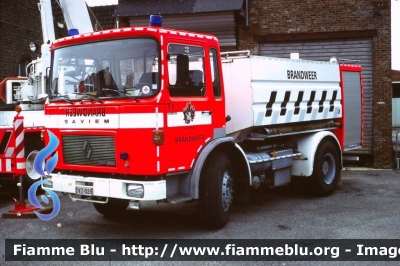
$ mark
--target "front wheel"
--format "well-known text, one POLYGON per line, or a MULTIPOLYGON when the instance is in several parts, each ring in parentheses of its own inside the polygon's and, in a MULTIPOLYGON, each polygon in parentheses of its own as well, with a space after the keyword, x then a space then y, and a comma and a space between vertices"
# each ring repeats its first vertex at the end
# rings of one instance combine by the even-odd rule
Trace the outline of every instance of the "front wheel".
POLYGON ((221 152, 215 152, 209 156, 206 161, 200 179, 200 196, 199 200, 200 210, 206 226, 212 229, 219 229, 225 226, 229 219, 232 208, 233 198, 233 173, 230 161, 225 153, 221 152))
POLYGON ((129 204, 129 200, 117 199, 113 198, 109 198, 107 203, 104 204, 100 203, 93 203, 93 204, 95 208, 99 213, 107 216, 108 215, 116 215, 125 211, 129 204))
POLYGON ((330 141, 323 141, 317 149, 315 156, 313 173, 311 177, 311 186, 314 193, 318 196, 327 196, 332 194, 336 188, 341 175, 340 164, 340 157, 337 149, 334 144, 330 141))
MULTIPOLYGON (((33 169, 33 165, 34 159, 39 151, 43 149, 45 144, 41 141, 40 137, 40 133, 33 133, 30 137, 26 137, 25 142, 24 141, 25 145, 26 163, 25 161, 26 167, 26 173, 23 177, 23 189, 24 197, 27 197, 29 188, 37 181, 39 180, 40 175, 36 173, 37 172, 33 169), (35 173, 37 174, 32 174, 32 179, 28 173, 35 173)), ((41 194, 45 193, 44 192, 39 186, 38 190, 40 194, 41 194)), ((18 183, 18 178, 16 180, 18 183)), ((44 168, 44 164, 43 162, 43 166, 44 168)))

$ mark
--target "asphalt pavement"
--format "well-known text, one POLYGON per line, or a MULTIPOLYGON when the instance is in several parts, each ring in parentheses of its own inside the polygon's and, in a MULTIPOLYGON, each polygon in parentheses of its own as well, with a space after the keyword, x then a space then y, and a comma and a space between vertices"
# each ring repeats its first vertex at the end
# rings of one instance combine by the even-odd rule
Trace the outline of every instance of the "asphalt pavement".
MULTIPOLYGON (((141 211, 129 210, 122 214, 114 217, 105 217, 97 213, 91 203, 79 202, 72 202, 69 197, 60 194, 61 208, 60 212, 53 220, 45 221, 38 219, 10 219, 0 218, 0 265, 142 265, 386 265, 399 265, 399 261, 379 262, 336 261, 320 262, 271 262, 267 261, 253 262, 165 262, 161 261, 155 262, 113 262, 109 261, 99 262, 15 262, 5 261, 5 239, 195 239, 256 239, 400 239, 400 172, 393 170, 377 170, 360 168, 355 170, 343 170, 342 175, 342 183, 332 196, 319 198, 309 195, 301 184, 297 184, 268 190, 260 190, 253 193, 250 203, 235 205, 230 221, 223 229, 215 231, 205 229, 200 221, 196 202, 172 205, 168 204, 151 202, 143 204, 141 211)), ((0 190, 0 212, 4 213, 13 208, 11 195, 0 190)), ((400 253, 396 259, 400 260, 400 253)))

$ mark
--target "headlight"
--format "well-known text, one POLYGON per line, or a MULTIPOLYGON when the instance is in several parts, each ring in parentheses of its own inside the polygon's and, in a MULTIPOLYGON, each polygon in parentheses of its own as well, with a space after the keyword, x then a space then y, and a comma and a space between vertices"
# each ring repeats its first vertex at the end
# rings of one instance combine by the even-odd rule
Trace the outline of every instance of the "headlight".
POLYGON ((50 184, 51 185, 46 184, 42 184, 43 187, 52 188, 53 188, 53 184, 52 177, 50 176, 46 176, 42 177, 43 180, 49 182, 50 184))
POLYGON ((144 189, 143 185, 139 184, 127 184, 126 189, 127 195, 131 197, 142 198, 144 195, 144 189))

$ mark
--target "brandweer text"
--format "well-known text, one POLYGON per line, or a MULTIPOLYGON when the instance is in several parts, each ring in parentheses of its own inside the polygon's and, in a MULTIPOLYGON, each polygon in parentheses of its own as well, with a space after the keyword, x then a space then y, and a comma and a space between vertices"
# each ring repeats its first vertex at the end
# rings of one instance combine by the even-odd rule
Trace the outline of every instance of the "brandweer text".
POLYGON ((291 70, 287 70, 287 79, 296 79, 317 80, 317 72, 315 71, 301 71, 291 70))
POLYGON ((106 114, 105 108, 81 108, 77 109, 66 109, 66 116, 74 117, 77 116, 105 116, 106 114))

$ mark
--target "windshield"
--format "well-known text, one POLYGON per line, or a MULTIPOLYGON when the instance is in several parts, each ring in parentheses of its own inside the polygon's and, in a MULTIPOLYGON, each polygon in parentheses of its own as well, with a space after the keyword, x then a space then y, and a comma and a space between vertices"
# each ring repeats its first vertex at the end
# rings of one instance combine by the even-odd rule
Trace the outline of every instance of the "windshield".
POLYGON ((159 77, 158 73, 159 67, 159 48, 157 43, 154 39, 146 38, 139 38, 135 39, 126 39, 89 43, 61 48, 54 51, 53 60, 51 82, 51 91, 52 99, 56 99, 60 97, 71 99, 79 98, 83 95, 89 95, 97 97, 120 97, 133 96, 136 98, 141 98, 154 96, 157 92, 159 88, 159 77))

